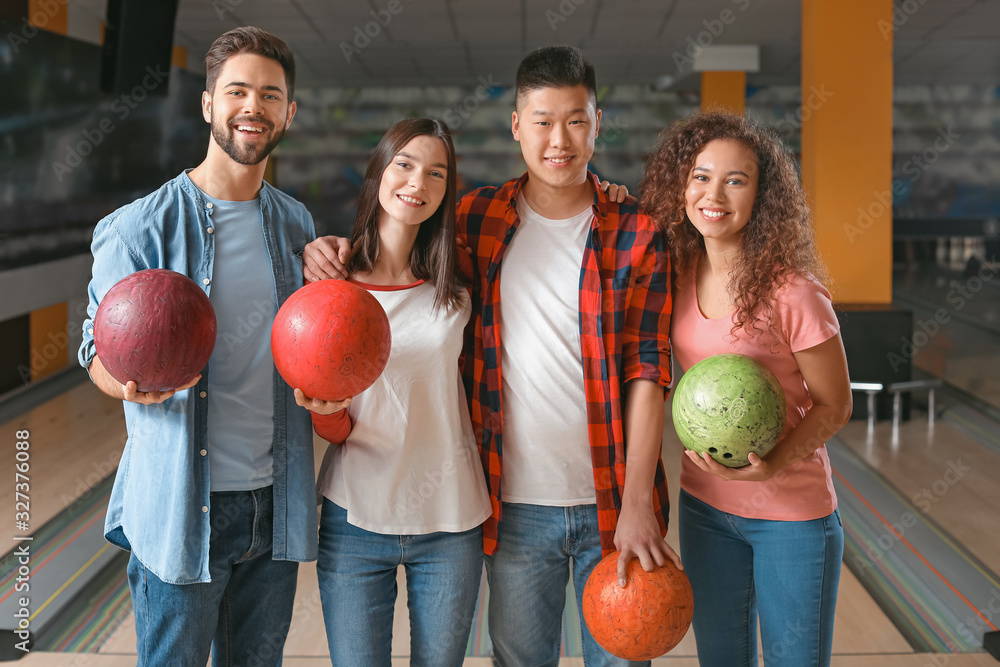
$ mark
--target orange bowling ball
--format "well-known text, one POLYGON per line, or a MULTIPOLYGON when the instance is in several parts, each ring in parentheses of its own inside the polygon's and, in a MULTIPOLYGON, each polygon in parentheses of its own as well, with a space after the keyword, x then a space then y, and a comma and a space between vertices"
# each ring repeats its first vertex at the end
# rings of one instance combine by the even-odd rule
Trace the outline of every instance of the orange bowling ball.
POLYGON ((648 573, 643 570, 638 558, 633 558, 627 565, 627 585, 623 589, 618 584, 617 563, 620 552, 616 551, 603 559, 594 569, 588 579, 583 594, 583 616, 589 630, 599 645, 616 656, 633 661, 644 661, 661 656, 676 646, 686 634, 693 618, 693 594, 687 576, 671 562, 648 573))

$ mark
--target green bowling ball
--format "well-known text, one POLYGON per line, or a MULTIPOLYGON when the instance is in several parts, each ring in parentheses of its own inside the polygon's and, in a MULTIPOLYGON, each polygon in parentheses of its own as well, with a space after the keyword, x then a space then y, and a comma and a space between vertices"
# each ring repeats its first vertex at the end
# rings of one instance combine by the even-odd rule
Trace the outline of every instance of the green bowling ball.
POLYGON ((763 458, 777 442, 784 428, 786 404, 784 392, 778 380, 770 370, 750 357, 737 354, 720 354, 703 359, 685 372, 675 389, 672 408, 673 423, 683 446, 697 452, 708 452, 716 461, 728 467, 741 467, 749 464, 748 456, 751 451, 763 458))

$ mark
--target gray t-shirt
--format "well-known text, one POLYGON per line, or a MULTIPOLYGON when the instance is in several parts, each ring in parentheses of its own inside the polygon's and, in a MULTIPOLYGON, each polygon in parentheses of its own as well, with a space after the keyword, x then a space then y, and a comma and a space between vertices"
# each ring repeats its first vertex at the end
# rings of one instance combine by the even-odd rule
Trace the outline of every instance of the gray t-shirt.
POLYGON ((212 204, 212 220, 215 242, 215 256, 210 296, 217 320, 217 340, 209 363, 208 388, 208 447, 212 491, 250 490, 270 486, 273 481, 272 435, 273 431, 273 363, 270 345, 271 326, 277 310, 273 280, 268 269, 268 256, 261 224, 260 201, 224 201, 205 196, 212 204))

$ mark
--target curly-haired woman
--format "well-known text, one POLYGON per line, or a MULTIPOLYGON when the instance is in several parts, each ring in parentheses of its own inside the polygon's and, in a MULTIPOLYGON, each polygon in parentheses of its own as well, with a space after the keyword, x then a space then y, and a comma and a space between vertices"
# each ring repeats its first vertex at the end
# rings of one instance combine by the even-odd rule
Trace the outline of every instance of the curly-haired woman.
POLYGON ((673 353, 683 369, 715 354, 738 353, 754 358, 777 375, 787 399, 786 423, 780 441, 763 459, 751 453, 749 466, 726 468, 707 455, 686 451, 682 463, 679 532, 681 555, 695 594, 694 628, 701 665, 730 667, 757 664, 757 623, 758 615, 767 667, 829 665, 834 614, 843 548, 843 535, 825 442, 846 423, 852 407, 846 358, 830 294, 816 278, 822 275, 804 195, 792 160, 771 132, 742 116, 705 111, 672 125, 648 159, 641 187, 643 208, 663 224, 671 242, 676 274, 671 331, 673 353))

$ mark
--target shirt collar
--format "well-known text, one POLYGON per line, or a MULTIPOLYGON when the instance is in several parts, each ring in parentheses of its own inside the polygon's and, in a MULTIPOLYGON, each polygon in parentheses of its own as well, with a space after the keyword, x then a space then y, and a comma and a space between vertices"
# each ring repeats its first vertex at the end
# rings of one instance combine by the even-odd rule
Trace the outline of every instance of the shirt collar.
MULTIPOLYGON (((189 173, 194 168, 187 168, 182 171, 179 180, 180 187, 184 190, 203 208, 206 202, 205 195, 202 191, 190 178, 189 173)), ((266 181, 262 181, 262 186, 258 193, 257 197, 260 201, 262 207, 266 205, 268 197, 270 196, 269 190, 270 184, 266 181)))
MULTIPOLYGON (((606 192, 602 191, 600 187, 600 182, 596 175, 588 170, 587 175, 593 187, 594 193, 593 208, 594 212, 598 219, 602 221, 607 218, 610 201, 606 192)), ((518 195, 529 177, 526 171, 520 178, 513 182, 512 186, 509 191, 508 204, 508 208, 515 211, 518 195)))

